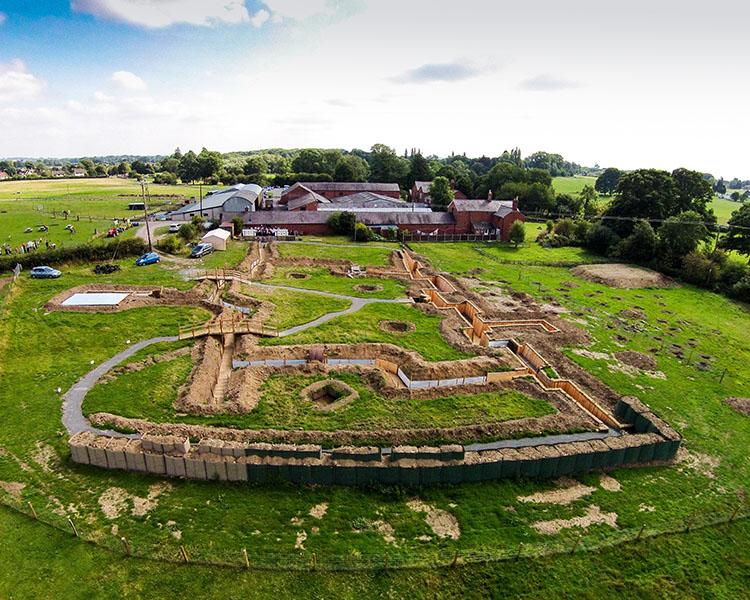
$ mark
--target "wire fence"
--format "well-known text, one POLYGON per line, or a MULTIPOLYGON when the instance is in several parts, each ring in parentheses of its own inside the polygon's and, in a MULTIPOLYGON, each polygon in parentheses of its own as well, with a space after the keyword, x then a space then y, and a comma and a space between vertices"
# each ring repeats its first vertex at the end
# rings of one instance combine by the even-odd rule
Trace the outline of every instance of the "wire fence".
POLYGON ((152 544, 136 543, 123 537, 105 535, 99 530, 87 530, 85 521, 78 523, 60 513, 37 509, 30 503, 15 499, 2 501, 5 505, 23 514, 101 548, 126 557, 136 557, 168 563, 192 563, 201 565, 281 571, 354 571, 396 569, 442 568, 473 564, 534 558, 604 549, 662 535, 680 533, 744 519, 750 517, 750 505, 744 504, 715 511, 695 513, 685 518, 637 527, 594 531, 541 541, 518 542, 508 545, 478 549, 448 548, 431 551, 405 551, 395 548, 393 553, 364 554, 354 551, 346 555, 325 554, 301 550, 287 553, 257 552, 239 547, 234 550, 216 547, 211 544, 201 546, 160 541, 152 544))

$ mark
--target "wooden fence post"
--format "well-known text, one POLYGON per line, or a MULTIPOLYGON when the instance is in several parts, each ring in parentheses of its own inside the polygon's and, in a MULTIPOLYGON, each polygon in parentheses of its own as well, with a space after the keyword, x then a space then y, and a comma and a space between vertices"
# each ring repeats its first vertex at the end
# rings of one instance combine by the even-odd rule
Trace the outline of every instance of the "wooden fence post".
POLYGON ((577 548, 581 540, 582 536, 580 535, 579 535, 575 542, 575 543, 570 552, 570 554, 573 554, 577 548))
POLYGON ((315 571, 317 570, 317 561, 316 554, 314 551, 312 554, 312 570, 315 571))
POLYGON ((68 519, 68 521, 72 529, 75 536, 78 537, 78 533, 76 528, 72 520, 70 519, 68 519))
POLYGON ((720 384, 722 383, 725 376, 727 372, 727 369, 726 366, 721 376, 720 380, 720 384))
POLYGON ((31 502, 28 502, 28 505, 34 518, 38 520, 38 517, 36 512, 31 502))
POLYGON ((515 559, 517 562, 520 558, 523 544, 522 541, 519 545, 517 553, 515 559))
POLYGON ((246 549, 243 549, 242 552, 244 558, 245 566, 245 567, 249 569, 250 567, 247 551, 246 549))
POLYGON ((734 519, 740 508, 740 505, 738 505, 734 510, 732 514, 729 519, 730 524, 734 519))
POLYGON ((185 562, 185 563, 189 563, 189 558, 183 545, 180 545, 180 550, 182 555, 185 562))
POLYGON ((646 526, 644 522, 637 536, 636 541, 639 541, 644 531, 646 526))
POLYGON ((456 549, 454 553, 454 556, 451 565, 451 567, 456 567, 458 558, 458 550, 456 549))
POLYGON ((389 556, 387 553, 385 556, 385 564, 384 568, 387 570, 389 566, 389 556))
POLYGON ((131 551, 129 545, 127 541, 124 537, 121 537, 120 539, 124 546, 126 556, 130 557, 131 555, 131 551))

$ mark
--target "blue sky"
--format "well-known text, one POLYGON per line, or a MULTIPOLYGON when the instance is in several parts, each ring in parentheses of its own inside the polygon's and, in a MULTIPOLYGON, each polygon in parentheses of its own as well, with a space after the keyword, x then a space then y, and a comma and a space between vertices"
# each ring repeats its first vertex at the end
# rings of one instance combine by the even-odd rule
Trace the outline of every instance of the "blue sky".
POLYGON ((223 151, 269 147, 368 147, 377 142, 437 154, 497 155, 517 145, 526 155, 537 150, 554 151, 583 164, 670 168, 685 166, 729 177, 750 177, 745 148, 750 130, 745 108, 750 92, 750 76, 745 64, 750 52, 750 38, 744 28, 750 17, 747 4, 718 0, 710 4, 671 0, 602 3, 591 0, 512 2, 501 0, 59 0, 43 2, 0 2, 0 156, 73 156, 118 153, 169 153, 177 146, 199 150, 203 146, 223 151))

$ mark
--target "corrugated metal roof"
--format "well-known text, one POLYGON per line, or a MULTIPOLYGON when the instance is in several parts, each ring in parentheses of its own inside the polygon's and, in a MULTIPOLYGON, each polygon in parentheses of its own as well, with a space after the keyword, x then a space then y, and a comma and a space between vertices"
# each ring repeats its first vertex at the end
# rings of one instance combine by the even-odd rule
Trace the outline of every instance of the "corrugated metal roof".
POLYGON ((475 199, 454 199, 451 204, 457 212, 495 212, 502 207, 508 206, 507 207, 512 208, 512 200, 497 200, 475 199))
MULTIPOLYGON (((255 199, 261 194, 262 188, 255 184, 239 184, 223 190, 213 192, 205 197, 202 202, 202 206, 203 210, 210 210, 221 207, 229 200, 236 197, 254 203, 255 199)), ((199 212, 201 208, 201 201, 185 205, 171 214, 181 214, 193 212, 199 212)))

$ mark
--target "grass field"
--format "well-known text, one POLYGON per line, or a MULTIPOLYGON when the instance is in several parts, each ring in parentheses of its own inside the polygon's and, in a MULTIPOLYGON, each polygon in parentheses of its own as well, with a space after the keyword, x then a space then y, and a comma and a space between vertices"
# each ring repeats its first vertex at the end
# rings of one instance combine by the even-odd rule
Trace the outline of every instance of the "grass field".
POLYGON ((396 249, 400 247, 398 242, 378 241, 370 242, 354 241, 348 236, 332 235, 318 236, 312 235, 300 236, 301 241, 323 243, 329 245, 333 244, 337 245, 371 247, 374 246, 386 247, 396 249))
POLYGON ((405 292, 405 285, 392 279, 377 279, 362 277, 352 278, 332 275, 326 267, 313 268, 309 267, 280 267, 276 266, 272 277, 263 280, 262 283, 329 292, 349 296, 367 298, 394 299, 403 296, 405 292), (377 285, 383 290, 372 292, 360 291, 354 288, 363 285, 377 285), (296 279, 289 275, 293 273, 309 275, 308 279, 296 279))
MULTIPOLYGON (((0 182, 0 199, 60 199, 83 198, 111 198, 121 196, 140 196, 142 192, 141 184, 134 180, 111 177, 90 179, 83 178, 65 179, 35 180, 20 180, 0 182)), ((149 190, 152 197, 171 195, 177 195, 189 198, 199 198, 199 185, 162 185, 150 183, 149 190)), ((123 198, 121 202, 138 201, 140 198, 123 198)), ((204 192, 212 188, 204 185, 204 192)))
POLYGON ((96 386, 87 396, 84 406, 85 414, 107 412, 133 418, 141 418, 156 422, 177 422, 251 429, 314 430, 333 431, 343 429, 371 431, 405 428, 449 427, 498 422, 527 417, 537 417, 553 413, 554 409, 545 401, 531 398, 515 391, 446 397, 426 400, 402 398, 396 399, 385 398, 370 390, 357 373, 341 372, 332 374, 330 378, 345 382, 359 392, 359 397, 344 407, 328 412, 317 411, 311 401, 300 398, 300 391, 310 384, 328 378, 323 375, 273 375, 264 384, 258 406, 250 413, 242 415, 190 416, 177 416, 172 406, 179 386, 186 379, 191 367, 190 355, 149 366, 139 371, 120 375, 115 381, 96 386))
MULTIPOLYGON (((0 323, 0 474, 0 501, 24 507, 31 500, 41 518, 57 522, 63 534, 4 510, 0 512, 0 597, 96 597, 189 592, 197 597, 309 596, 332 597, 451 597, 474 598, 520 595, 527 598, 598 597, 611 591, 619 597, 747 598, 749 522, 630 543, 612 550, 590 551, 622 531, 654 530, 716 511, 727 515, 742 502, 750 475, 750 420, 720 402, 726 396, 747 396, 750 316, 746 307, 697 288, 616 290, 575 279, 566 268, 504 265, 478 253, 467 260, 466 245, 425 244, 419 251, 450 270, 485 269, 477 285, 493 286, 498 281, 539 298, 553 294, 574 313, 567 316, 591 333, 591 352, 657 349, 658 369, 666 379, 623 373, 614 360, 582 356, 567 349, 568 355, 621 394, 636 394, 685 436, 685 450, 678 465, 613 470, 608 475, 618 483, 605 485, 599 473, 579 474, 573 480, 592 490, 567 504, 521 501, 530 494, 559 489, 555 481, 511 480, 407 490, 383 490, 293 486, 284 484, 244 485, 162 479, 143 474, 108 471, 69 463, 56 388, 68 389, 82 375, 132 341, 174 333, 177 323, 206 317, 192 308, 149 308, 109 314, 43 313, 43 302, 66 288, 92 280, 91 268, 65 268, 60 280, 33 281, 23 278, 11 294, 0 323), (252 558, 272 552, 276 566, 287 560, 308 560, 315 551, 322 566, 329 556, 397 558, 458 549, 460 554, 554 541, 569 546, 582 533, 581 553, 454 569, 315 574, 263 573, 126 560, 70 537, 67 517, 74 520, 81 535, 121 552, 120 536, 125 536, 137 553, 175 560, 182 543, 194 560, 242 561, 240 550, 246 547, 252 558), (553 537, 539 532, 533 525, 548 520, 582 518, 593 508, 616 515, 617 530, 603 523, 565 529, 553 537), (416 498, 453 516, 460 527, 459 539, 438 538, 423 514, 410 509, 407 501, 416 498), (623 318, 620 310, 642 310, 647 319, 623 318), (383 522, 393 529, 393 543, 373 523, 383 522), (328 508, 321 520, 308 513, 323 502, 328 508)), ((444 342, 437 329, 439 319, 405 305, 369 305, 359 312, 273 343, 388 342, 419 351, 430 361, 463 357, 444 342), (387 335, 377 328, 382 319, 413 321, 416 333, 387 335)), ((161 264, 137 270, 129 260, 122 271, 100 281, 188 286, 181 266, 161 264)), ((163 372, 164 395, 174 386, 163 372)))
POLYGON ((272 327, 276 327, 281 330, 312 321, 328 313, 346 310, 352 303, 348 300, 286 290, 272 289, 255 286, 242 285, 241 293, 252 298, 273 303, 276 307, 266 324, 272 327))
POLYGON ((715 196, 710 206, 713 210, 717 218, 718 223, 722 224, 727 223, 733 212, 739 210, 743 204, 722 198, 718 196, 715 196))
POLYGON ((312 244, 286 243, 278 243, 279 254, 283 257, 297 257, 350 260, 361 265, 384 266, 388 264, 388 258, 393 250, 364 245, 360 247, 350 247, 342 245, 338 247, 334 245, 328 246, 312 244))
POLYGON ((419 352, 427 361, 453 360, 469 356, 457 351, 448 344, 436 328, 443 317, 427 315, 412 306, 400 304, 375 304, 367 305, 355 313, 337 317, 315 328, 306 330, 283 338, 269 338, 261 340, 261 344, 274 345, 284 345, 326 343, 360 343, 369 342, 389 343, 419 352), (412 322, 416 327, 415 331, 403 334, 392 334, 381 331, 379 325, 380 320, 396 320, 412 322))

